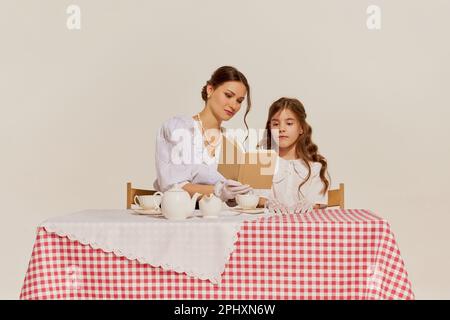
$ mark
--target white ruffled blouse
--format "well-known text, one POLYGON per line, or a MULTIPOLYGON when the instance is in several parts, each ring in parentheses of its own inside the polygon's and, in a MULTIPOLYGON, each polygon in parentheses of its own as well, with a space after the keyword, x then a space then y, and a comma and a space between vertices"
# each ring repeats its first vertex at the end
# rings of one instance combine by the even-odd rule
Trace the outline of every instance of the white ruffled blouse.
POLYGON ((273 177, 271 189, 260 189, 254 190, 257 195, 276 200, 285 206, 291 208, 302 202, 306 201, 314 205, 318 203, 321 207, 325 207, 328 203, 328 192, 321 194, 324 187, 324 183, 320 178, 320 171, 322 164, 318 162, 310 162, 311 170, 311 175, 304 185, 299 189, 300 184, 308 178, 308 168, 302 160, 286 160, 278 156, 275 168, 275 173, 273 177))
POLYGON ((322 166, 320 162, 310 162, 311 170, 310 176, 306 183, 299 189, 300 184, 304 182, 308 175, 308 169, 305 163, 301 160, 286 160, 278 156, 277 160, 277 164, 273 180, 273 184, 271 189, 261 190, 255 190, 257 194, 270 198, 275 199, 282 204, 288 207, 292 207, 299 203, 304 198, 313 204, 320 204, 326 206, 328 201, 328 193, 322 194, 324 184, 320 178, 320 170, 322 166))
POLYGON ((155 161, 157 178, 154 183, 154 188, 158 191, 165 192, 175 184, 182 186, 188 183, 213 185, 220 181, 226 180, 217 170, 220 157, 221 147, 221 143, 215 148, 215 156, 211 157, 204 145, 203 138, 198 122, 191 117, 185 116, 176 116, 166 121, 159 130, 156 137, 156 144, 155 161))

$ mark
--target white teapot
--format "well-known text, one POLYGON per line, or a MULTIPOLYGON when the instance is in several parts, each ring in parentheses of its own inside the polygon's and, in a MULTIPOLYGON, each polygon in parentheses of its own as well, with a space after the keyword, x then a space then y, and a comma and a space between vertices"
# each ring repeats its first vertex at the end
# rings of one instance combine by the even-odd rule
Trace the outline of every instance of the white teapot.
POLYGON ((162 212, 163 216, 168 219, 173 220, 182 220, 192 215, 195 209, 195 205, 197 200, 200 195, 199 193, 195 193, 191 200, 191 198, 188 192, 183 189, 177 184, 169 190, 164 192, 161 204, 162 212))
POLYGON ((218 217, 221 210, 222 210, 223 204, 222 200, 214 195, 215 194, 212 194, 208 195, 204 195, 202 198, 199 202, 199 207, 204 218, 212 217, 218 217))

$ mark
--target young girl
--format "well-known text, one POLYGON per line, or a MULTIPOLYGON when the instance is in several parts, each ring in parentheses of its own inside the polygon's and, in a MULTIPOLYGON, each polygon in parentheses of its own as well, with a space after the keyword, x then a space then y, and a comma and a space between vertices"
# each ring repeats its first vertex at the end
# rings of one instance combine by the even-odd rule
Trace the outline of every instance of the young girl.
POLYGON ((273 179, 272 189, 264 194, 268 199, 261 198, 260 205, 268 207, 271 212, 280 213, 303 213, 315 208, 322 208, 327 206, 329 182, 327 178, 327 160, 318 153, 318 148, 311 140, 312 128, 306 121, 306 113, 303 105, 299 100, 290 98, 281 98, 272 104, 269 110, 268 119, 266 124, 267 136, 260 144, 260 148, 271 149, 278 149, 278 163, 273 179))

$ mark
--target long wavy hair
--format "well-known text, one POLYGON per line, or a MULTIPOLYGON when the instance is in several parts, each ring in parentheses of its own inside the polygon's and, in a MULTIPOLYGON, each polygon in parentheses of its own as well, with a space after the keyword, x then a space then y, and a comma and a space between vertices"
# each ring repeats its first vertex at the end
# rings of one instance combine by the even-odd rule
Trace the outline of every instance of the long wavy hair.
POLYGON ((202 98, 205 102, 208 100, 207 93, 207 85, 212 85, 213 88, 216 88, 222 84, 229 81, 237 81, 242 83, 246 87, 247 93, 247 105, 244 117, 244 123, 246 127, 247 133, 247 140, 249 130, 248 125, 246 120, 247 116, 251 109, 251 102, 250 87, 247 79, 244 74, 234 67, 230 66, 223 66, 214 71, 211 77, 202 88, 201 93, 202 98))
POLYGON ((303 132, 296 141, 296 157, 304 161, 308 168, 308 174, 306 179, 300 184, 299 189, 307 182, 311 175, 311 169, 310 162, 317 162, 321 163, 320 177, 324 185, 324 187, 321 192, 325 194, 330 186, 329 175, 327 171, 327 161, 318 151, 318 147, 312 140, 312 129, 306 120, 306 112, 304 106, 298 99, 282 97, 273 103, 270 107, 266 124, 267 137, 265 140, 265 147, 268 149, 272 149, 271 119, 279 112, 286 109, 290 110, 296 117, 299 122, 303 132))

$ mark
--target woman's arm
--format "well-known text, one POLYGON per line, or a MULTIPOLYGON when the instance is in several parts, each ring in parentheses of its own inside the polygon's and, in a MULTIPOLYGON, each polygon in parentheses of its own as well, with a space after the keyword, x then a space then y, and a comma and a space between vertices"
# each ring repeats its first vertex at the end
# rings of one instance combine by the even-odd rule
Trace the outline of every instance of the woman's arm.
MULTIPOLYGON (((202 196, 205 195, 214 194, 214 185, 208 185, 198 184, 188 183, 183 186, 183 189, 189 193, 191 197, 196 193, 200 193, 202 196)), ((201 197, 198 198, 201 199, 201 197)))

